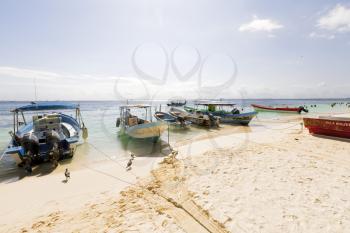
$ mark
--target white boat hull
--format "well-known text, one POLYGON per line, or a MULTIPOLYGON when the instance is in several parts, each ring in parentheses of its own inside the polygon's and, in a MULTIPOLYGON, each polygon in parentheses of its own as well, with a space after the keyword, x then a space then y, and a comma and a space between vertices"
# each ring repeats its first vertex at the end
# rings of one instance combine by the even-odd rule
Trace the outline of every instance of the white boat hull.
POLYGON ((130 136, 130 137, 139 139, 154 138, 160 137, 162 133, 166 130, 168 126, 165 123, 161 122, 153 122, 149 123, 141 124, 129 127, 125 129, 125 133, 130 136))

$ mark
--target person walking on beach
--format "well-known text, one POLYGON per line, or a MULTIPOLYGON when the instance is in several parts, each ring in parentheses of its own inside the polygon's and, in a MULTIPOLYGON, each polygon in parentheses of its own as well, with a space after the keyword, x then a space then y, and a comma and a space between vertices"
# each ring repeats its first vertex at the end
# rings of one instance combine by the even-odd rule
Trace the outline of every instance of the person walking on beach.
POLYGON ((69 168, 66 168, 65 173, 65 178, 66 178, 65 182, 69 182, 68 181, 70 178, 70 173, 68 169, 69 168))

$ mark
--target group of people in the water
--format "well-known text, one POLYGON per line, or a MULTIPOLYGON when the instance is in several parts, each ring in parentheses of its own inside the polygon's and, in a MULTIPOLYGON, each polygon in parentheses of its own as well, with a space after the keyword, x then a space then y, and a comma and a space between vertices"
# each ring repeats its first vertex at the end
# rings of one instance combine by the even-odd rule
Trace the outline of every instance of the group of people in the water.
POLYGON ((345 104, 349 109, 350 107, 350 102, 344 103, 346 102, 335 102, 331 104, 331 106, 332 108, 336 106, 337 104, 340 105, 344 105, 345 104))
MULTIPOLYGON (((337 105, 344 105, 345 103, 346 107, 350 108, 350 102, 333 102, 335 103, 331 103, 330 105, 332 108, 336 106, 337 105)), ((313 104, 309 106, 311 108, 315 108, 318 106, 315 104, 313 104)), ((309 107, 307 105, 303 105, 303 107, 306 109, 309 107)))

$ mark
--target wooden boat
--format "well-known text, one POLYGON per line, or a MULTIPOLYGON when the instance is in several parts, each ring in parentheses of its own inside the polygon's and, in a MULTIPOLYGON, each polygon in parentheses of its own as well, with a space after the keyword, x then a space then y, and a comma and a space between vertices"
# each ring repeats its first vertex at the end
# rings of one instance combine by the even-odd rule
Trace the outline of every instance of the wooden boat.
POLYGON ((185 100, 173 100, 168 103, 166 104, 169 106, 176 106, 174 107, 179 106, 177 107, 182 106, 186 105, 187 101, 185 100))
POLYGON ((254 104, 252 104, 252 107, 254 107, 255 111, 260 112, 271 112, 288 113, 297 113, 299 114, 303 112, 307 112, 309 111, 302 106, 298 107, 273 107, 260 105, 254 104))
POLYGON ((167 124, 162 121, 152 122, 151 105, 126 105, 120 107, 120 116, 117 120, 116 126, 120 128, 119 135, 127 135, 132 138, 141 139, 153 139, 154 142, 156 142, 164 131, 168 128, 167 124), (145 111, 145 119, 136 116, 131 114, 131 109, 141 109, 145 111), (149 115, 149 121, 147 119, 149 115))
POLYGON ((13 123, 13 131, 10 132, 11 137, 11 141, 5 153, 11 155, 17 162, 19 166, 24 166, 26 171, 31 172, 33 164, 50 160, 55 168, 58 164, 58 160, 66 158, 71 158, 74 154, 76 146, 81 142, 81 138, 88 138, 88 132, 82 119, 79 106, 71 103, 55 102, 46 102, 34 103, 24 106, 12 110, 14 122, 13 123), (53 110, 75 110, 75 117, 70 116, 63 113, 51 112, 46 112, 53 110), (32 112, 32 122, 28 122, 24 115, 25 112, 32 112))
MULTIPOLYGON (((198 107, 196 109, 202 112, 205 113, 211 114, 217 117, 220 117, 220 123, 236 124, 243 125, 248 125, 250 122, 257 114, 255 111, 242 113, 236 108, 235 107, 236 105, 232 103, 216 102, 201 102, 194 104, 198 107), (198 106, 204 106, 204 109, 199 109, 198 106)), ((184 107, 187 110, 195 111, 195 108, 184 107)))
POLYGON ((186 129, 190 127, 191 123, 191 122, 186 120, 183 118, 179 116, 176 117, 168 113, 157 111, 154 115, 157 120, 162 121, 166 123, 170 126, 176 129, 186 129))
POLYGON ((350 139, 350 117, 341 117, 329 116, 327 117, 321 116, 317 118, 305 117, 303 119, 305 127, 308 128, 309 132, 312 134, 324 135, 337 137, 350 139))
POLYGON ((219 117, 217 117, 207 114, 203 114, 202 112, 198 111, 188 112, 182 109, 172 107, 169 112, 172 115, 177 117, 181 117, 189 121, 193 124, 200 126, 209 127, 207 128, 214 127, 218 127, 219 125, 219 117))

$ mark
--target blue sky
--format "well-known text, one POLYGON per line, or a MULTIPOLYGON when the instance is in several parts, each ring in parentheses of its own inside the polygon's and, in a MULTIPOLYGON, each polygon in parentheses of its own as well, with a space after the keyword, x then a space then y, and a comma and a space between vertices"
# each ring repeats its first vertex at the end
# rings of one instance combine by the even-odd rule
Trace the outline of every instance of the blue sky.
POLYGON ((309 98, 349 97, 350 84, 349 80, 350 68, 350 1, 276 1, 241 0, 233 1, 168 1, 154 0, 150 1, 74 0, 47 1, 43 0, 2 0, 0 5, 0 100, 31 100, 35 98, 35 82, 37 87, 37 99, 43 100, 70 99, 90 99, 150 98, 163 99, 179 97, 190 98, 309 98), (191 72, 186 80, 176 77, 175 68, 182 73, 191 72), (165 77, 165 82, 153 81, 165 77))

